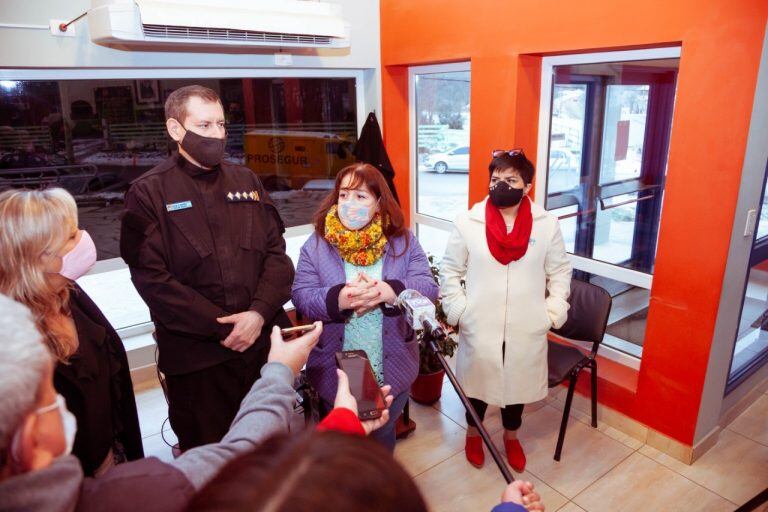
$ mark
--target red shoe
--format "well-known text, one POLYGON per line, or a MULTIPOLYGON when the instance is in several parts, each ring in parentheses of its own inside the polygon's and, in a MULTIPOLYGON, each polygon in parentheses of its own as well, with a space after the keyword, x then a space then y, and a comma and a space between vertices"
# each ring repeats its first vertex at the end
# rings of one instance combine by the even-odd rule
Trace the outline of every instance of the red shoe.
POLYGON ((465 451, 466 458, 470 464, 480 469, 484 464, 484 455, 483 442, 481 436, 466 436, 465 451))
POLYGON ((507 459, 514 471, 521 473, 524 471, 526 464, 526 457, 520 442, 516 439, 512 440, 508 439, 504 439, 504 442, 507 459))

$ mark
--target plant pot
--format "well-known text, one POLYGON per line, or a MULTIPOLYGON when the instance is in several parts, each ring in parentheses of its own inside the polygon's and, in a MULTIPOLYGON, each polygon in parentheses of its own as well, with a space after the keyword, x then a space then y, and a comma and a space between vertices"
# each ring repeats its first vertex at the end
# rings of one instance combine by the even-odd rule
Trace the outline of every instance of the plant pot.
POLYGON ((442 391, 442 387, 445 371, 442 369, 436 372, 428 374, 419 374, 411 387, 410 394, 411 398, 418 403, 426 405, 431 405, 440 399, 442 391))

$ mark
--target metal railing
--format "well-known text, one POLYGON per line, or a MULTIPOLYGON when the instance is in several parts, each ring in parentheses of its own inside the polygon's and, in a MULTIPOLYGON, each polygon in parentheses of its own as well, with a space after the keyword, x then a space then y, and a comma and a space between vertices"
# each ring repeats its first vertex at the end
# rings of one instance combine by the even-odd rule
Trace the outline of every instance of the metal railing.
POLYGON ((97 167, 93 164, 77 164, 75 165, 63 165, 44 167, 13 168, 0 170, 0 185, 16 188, 45 188, 51 186, 60 186, 74 194, 82 194, 88 192, 92 181, 97 178, 97 167))
POLYGON ((26 126, 22 127, 14 127, 0 131, 0 150, 4 150, 25 149, 24 146, 31 143, 36 147, 51 148, 51 150, 53 145, 50 128, 46 126, 26 126))

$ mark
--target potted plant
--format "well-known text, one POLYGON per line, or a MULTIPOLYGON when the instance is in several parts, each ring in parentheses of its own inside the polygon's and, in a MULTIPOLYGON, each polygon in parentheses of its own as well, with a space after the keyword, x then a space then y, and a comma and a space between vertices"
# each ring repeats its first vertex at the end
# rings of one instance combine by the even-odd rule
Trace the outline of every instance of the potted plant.
MULTIPOLYGON (((440 399, 442 390, 442 385, 445 372, 441 366, 438 359, 435 355, 423 341, 423 331, 418 336, 420 344, 420 355, 419 374, 411 387, 410 396, 416 402, 429 405, 440 399)), ((445 357, 452 357, 457 347, 458 329, 447 325, 446 316, 439 298, 436 305, 436 317, 447 334, 445 338, 436 342, 445 357)), ((427 255, 433 277, 438 285, 440 284, 439 275, 439 270, 433 255, 427 255)))

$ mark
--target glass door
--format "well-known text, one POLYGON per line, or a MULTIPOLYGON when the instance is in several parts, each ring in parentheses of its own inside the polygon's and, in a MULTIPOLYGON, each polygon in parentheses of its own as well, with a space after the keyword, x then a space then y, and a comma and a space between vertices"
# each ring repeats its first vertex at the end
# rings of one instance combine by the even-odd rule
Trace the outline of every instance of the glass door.
MULTIPOLYGON (((663 198, 667 156, 679 58, 666 58, 613 62, 584 62, 552 66, 547 167, 544 181, 539 177, 537 199, 559 217, 567 249, 572 255, 576 277, 603 286, 614 296, 614 309, 609 320, 606 343, 624 352, 639 357, 642 351, 663 198)), ((587 61, 589 56, 578 56, 587 61)))

